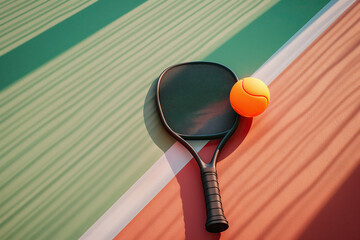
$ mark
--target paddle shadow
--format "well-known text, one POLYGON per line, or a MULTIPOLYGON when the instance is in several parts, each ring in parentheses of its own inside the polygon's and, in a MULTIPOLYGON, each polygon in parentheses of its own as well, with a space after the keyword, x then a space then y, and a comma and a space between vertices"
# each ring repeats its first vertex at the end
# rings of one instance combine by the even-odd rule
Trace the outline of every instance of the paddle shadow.
POLYGON ((164 152, 165 152, 176 142, 165 129, 161 123, 159 114, 156 105, 156 89, 157 79, 152 82, 152 83, 145 98, 143 110, 143 116, 145 125, 148 133, 154 143, 164 152))
MULTIPOLYGON (((221 233, 216 234, 205 231, 206 213, 205 201, 201 179, 200 170, 195 160, 193 159, 186 165, 183 170, 176 175, 176 179, 180 187, 180 193, 182 201, 183 213, 185 228, 185 233, 186 239, 202 239, 206 240, 215 239, 220 239, 221 233)), ((218 161, 222 161, 233 152, 236 150, 246 137, 251 127, 252 122, 252 118, 247 118, 241 117, 238 128, 229 140, 220 153, 218 161)), ((210 161, 215 150, 220 140, 212 140, 199 152, 200 157, 206 162, 210 161)), ((226 205, 224 208, 226 217, 226 205)), ((217 177, 221 178, 221 174, 217 177)), ((220 192, 222 187, 220 184, 220 192)), ((229 223, 229 224, 231 228, 231 223, 229 223)))
MULTIPOLYGON (((208 233, 205 229, 206 213, 205 202, 199 167, 193 158, 178 174, 177 171, 178 166, 173 166, 169 160, 170 166, 176 175, 176 179, 180 187, 180 196, 182 200, 183 215, 183 219, 185 226, 185 233, 186 239, 200 239, 215 240, 220 238, 221 234, 208 233)), ((143 115, 146 128, 150 137, 157 146, 165 152, 176 142, 165 129, 162 125, 157 110, 155 96, 156 98, 156 87, 157 79, 152 82, 144 102, 143 115)), ((243 141, 251 128, 252 118, 240 117, 239 125, 234 133, 222 150, 217 161, 222 161, 232 153, 243 141)), ((215 150, 220 140, 218 139, 209 142, 199 153, 200 157, 206 162, 210 161, 215 150)), ((185 147, 183 151, 187 151, 185 147)))

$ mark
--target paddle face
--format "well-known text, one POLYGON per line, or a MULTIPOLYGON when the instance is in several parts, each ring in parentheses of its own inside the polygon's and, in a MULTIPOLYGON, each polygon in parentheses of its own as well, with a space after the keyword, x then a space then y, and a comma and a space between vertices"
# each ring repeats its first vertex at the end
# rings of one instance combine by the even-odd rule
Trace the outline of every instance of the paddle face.
POLYGON ((237 81, 236 75, 229 69, 219 64, 204 62, 193 62, 176 65, 165 70, 159 78, 157 93, 157 99, 163 120, 174 133, 185 139, 207 139, 223 137, 227 132, 231 130, 235 123, 237 115, 231 107, 229 100, 229 95, 232 87, 237 81))

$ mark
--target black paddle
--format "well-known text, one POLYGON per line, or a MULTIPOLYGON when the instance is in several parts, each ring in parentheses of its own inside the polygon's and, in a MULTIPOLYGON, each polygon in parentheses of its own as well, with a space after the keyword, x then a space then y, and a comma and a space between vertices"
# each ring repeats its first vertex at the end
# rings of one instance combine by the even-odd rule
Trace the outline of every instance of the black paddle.
POLYGON ((219 64, 207 62, 189 62, 175 65, 166 69, 160 76, 157 84, 156 99, 161 121, 168 132, 178 141, 188 149, 197 162, 200 168, 206 204, 207 213, 206 230, 213 233, 225 231, 228 227, 228 222, 225 217, 223 212, 216 170, 216 162, 220 151, 226 142, 234 132, 239 122, 239 117, 231 107, 229 100, 229 95, 232 87, 237 81, 237 77, 231 70, 224 66, 219 64), (208 164, 202 161, 197 153, 194 149, 186 140, 200 140, 219 139, 222 138, 214 153, 212 160, 208 164))

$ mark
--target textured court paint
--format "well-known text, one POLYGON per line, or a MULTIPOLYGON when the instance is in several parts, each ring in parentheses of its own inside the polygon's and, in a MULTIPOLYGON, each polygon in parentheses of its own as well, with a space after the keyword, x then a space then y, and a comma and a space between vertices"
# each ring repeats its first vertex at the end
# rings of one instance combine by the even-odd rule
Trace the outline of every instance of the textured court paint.
MULTIPOLYGON (((33 131, 32 136, 38 133, 34 140, 41 140, 41 142, 32 142, 29 147, 20 152, 16 152, 18 147, 22 145, 17 145, 13 150, 17 157, 26 154, 31 154, 34 161, 39 161, 36 166, 33 165, 31 169, 25 168, 30 166, 28 161, 20 170, 16 167, 22 166, 21 159, 10 169, 15 172, 7 171, 3 171, 4 175, 1 176, 5 179, 9 179, 2 185, 13 191, 12 196, 18 195, 18 198, 13 198, 18 205, 12 205, 16 207, 10 210, 5 217, 10 217, 13 225, 16 222, 17 226, 24 226, 21 232, 18 228, 13 228, 16 234, 20 235, 27 231, 31 232, 30 236, 37 237, 45 236, 52 233, 55 238, 57 233, 62 231, 72 236, 77 234, 77 231, 82 231, 80 225, 72 224, 71 220, 74 222, 80 222, 85 219, 90 222, 93 217, 92 213, 87 210, 91 209, 100 213, 108 203, 101 206, 102 201, 108 202, 113 201, 104 194, 107 191, 102 189, 104 185, 99 184, 96 191, 93 185, 98 179, 90 176, 96 176, 100 173, 99 178, 106 182, 112 180, 108 178, 107 180, 100 177, 102 172, 106 177, 107 175, 101 167, 107 164, 100 161, 105 157, 110 158, 114 158, 118 155, 112 151, 112 155, 106 155, 109 149, 113 151, 121 141, 110 144, 107 149, 103 147, 108 143, 98 137, 105 139, 112 135, 108 132, 102 133, 102 130, 107 129, 108 125, 102 125, 106 128, 99 129, 91 134, 84 130, 89 124, 81 128, 83 136, 79 132, 72 134, 77 136, 67 143, 67 141, 71 135, 70 131, 62 133, 62 129, 57 130, 57 134, 47 135, 52 128, 60 126, 63 121, 68 122, 64 129, 73 127, 73 122, 79 126, 84 123, 86 118, 92 118, 95 116, 99 117, 100 113, 94 114, 100 110, 99 106, 92 114, 84 115, 85 111, 81 112, 81 108, 89 98, 82 99, 83 102, 61 119, 58 120, 59 114, 55 115, 54 112, 49 110, 53 108, 62 113, 81 99, 79 96, 73 102, 69 101, 77 95, 65 96, 64 94, 75 85, 66 86, 64 83, 60 88, 55 89, 47 94, 45 98, 39 99, 39 95, 31 96, 35 99, 38 98, 38 103, 45 107, 48 103, 53 104, 45 109, 37 108, 36 114, 41 113, 46 113, 47 120, 44 120, 40 115, 38 119, 33 118, 34 114, 29 116, 28 112, 22 112, 22 117, 26 115, 25 119, 21 118, 20 121, 31 120, 28 124, 35 123, 39 126, 47 126, 44 132, 37 133, 39 128, 28 129, 29 125, 25 125, 17 123, 19 127, 11 129, 7 129, 8 133, 16 130, 17 134, 24 132, 33 131), (24 179, 33 179, 27 184, 38 187, 34 193, 34 188, 27 188, 22 184, 24 179), (86 139, 95 139, 96 142, 89 145, 79 141, 86 139), (57 160, 49 156, 58 156, 59 160, 51 162, 44 161, 45 158, 57 160), (92 162, 86 161, 89 155, 98 154, 92 162), (12 186, 16 186, 15 190, 4 184, 12 181, 12 186), (86 191, 94 191, 84 199, 82 194, 86 195, 86 191), (64 160, 73 158, 77 158, 73 162, 65 161, 64 160), (28 193, 31 193, 25 200, 21 197, 28 193), (45 221, 40 221, 47 216, 51 216, 45 221), (78 125, 79 115, 83 116, 81 120, 78 125), (57 191, 59 194, 49 198, 52 195, 57 191), (72 183, 80 181, 80 183, 76 186, 72 183), (93 196, 101 198, 98 202, 93 196), (15 220, 24 215, 20 221, 15 220), (61 172, 57 172, 61 166, 62 168, 61 172), (49 112, 54 115, 48 117, 49 112), (104 145, 96 147, 98 143, 104 145), (57 225, 64 228, 57 229, 57 225), (87 177, 84 172, 90 173, 87 177), (43 158, 40 163, 39 156, 43 158), (82 201, 76 205, 77 200, 82 201), (34 145, 37 149, 31 149, 34 145), (90 179, 94 182, 86 182, 90 179), (66 222, 68 222, 66 226, 62 226, 66 222), (82 159, 83 163, 78 164, 82 159), (28 206, 23 204, 28 202, 28 206), (39 147, 40 143, 44 145, 39 147), (37 151, 42 154, 38 155, 37 151), (62 89, 62 93, 58 92, 62 89), (80 188, 84 192, 79 191, 80 188), (83 152, 79 151, 81 148, 83 152), (73 215, 69 214, 71 211, 73 215)), ((32 110, 31 105, 27 102, 18 101, 16 104, 16 111, 10 112, 13 116, 18 114, 17 110, 28 106, 28 110, 32 110)), ((101 116, 100 119, 94 119, 88 131, 92 131, 101 125, 101 116)), ((67 73, 68 68, 57 74, 52 73, 44 77, 52 77, 48 80, 55 80, 62 74, 67 73)), ((90 67, 77 72, 76 76, 69 80, 74 80, 83 73, 89 71, 90 67)), ((29 90, 27 89, 23 91, 17 92, 12 96, 16 97, 29 90)), ((201 54, 206 54, 199 44, 197 48, 201 54)), ((126 127, 118 130, 121 133, 126 133, 126 127)), ((42 68, 32 76, 40 77, 37 74, 41 73, 42 68)), ((113 138, 107 139, 111 142, 117 139, 113 134, 113 138)), ((110 195, 117 191, 113 189, 109 189, 110 195)), ((29 136, 27 144, 34 139, 29 136)), ((232 28, 228 26, 226 30, 230 32, 232 28)), ((115 123, 118 119, 113 119, 111 123, 115 123)), ((110 131, 116 129, 119 125, 110 129, 110 131)), ((111 165, 107 168, 112 168, 116 165, 111 165)), ((120 169, 125 166, 122 165, 117 167, 120 169)), ((45 94, 45 91, 36 94, 45 94)), ((150 144, 145 141, 141 144, 150 144)), ((43 87, 49 87, 45 83, 43 87)), ((221 34, 216 37, 222 38, 221 34)), ((12 201, 7 198, 8 203, 12 201)), ((6 221, 3 226, 9 223, 6 221)), ((136 117, 141 119, 141 115, 136 117)), ((129 155, 129 157, 134 157, 134 155, 129 155)), ((140 158, 147 155, 139 156, 140 158)), ((116 167, 113 171, 117 171, 116 167)), ((26 86, 31 87, 31 84, 26 86)), ((41 89, 46 91, 46 88, 41 89)), ((55 64, 51 67, 57 66, 55 64)))
MULTIPOLYGON (((360 4, 356 3, 333 24, 270 85, 272 96, 272 103, 266 113, 254 119, 250 130, 244 140, 244 129, 238 129, 223 150, 218 165, 218 173, 225 213, 230 225, 228 230, 220 234, 210 234, 205 231, 204 224, 206 219, 200 174, 194 159, 139 213, 115 239, 195 239, 315 239, 340 239, 346 236, 348 240, 360 238, 358 227, 360 220, 359 215, 353 213, 359 211, 358 203, 336 193, 346 193, 349 198, 359 198, 359 192, 354 181, 354 174, 358 174, 360 155, 358 148, 360 143, 359 114, 360 105, 357 100, 360 96, 359 86, 360 76, 359 58, 360 50, 360 25, 359 20, 360 4), (331 204, 342 208, 338 209, 328 205, 328 200, 331 204), (334 216, 338 219, 325 219, 326 216, 334 216), (352 189, 347 188, 351 180, 352 189)), ((210 157, 217 143, 211 142, 199 152, 205 157, 210 157)))
MULTIPOLYGON (((320 11, 305 25, 291 38, 287 41, 292 44, 286 44, 275 53, 276 59, 271 58, 263 65, 267 67, 262 67, 255 72, 252 76, 260 79, 264 79, 267 81, 271 81, 281 73, 295 58, 299 56, 306 47, 310 44, 331 24, 353 3, 356 1, 354 0, 341 0, 343 1, 332 0, 320 11), (272 72, 264 71, 268 68, 272 68, 274 70, 272 72), (310 24, 314 27, 309 28, 310 24), (316 23, 313 22, 316 20, 316 23)), ((267 84, 270 82, 266 82, 267 84)))
POLYGON ((59 23, 94 3, 97 0, 66 1, 22 1, 16 0, 5 6, 0 8, 0 56, 3 55, 59 23))
MULTIPOLYGON (((157 193, 169 183, 174 177, 192 158, 191 154, 185 151, 180 143, 175 143, 143 176, 114 204, 104 214, 79 238, 83 240, 111 239, 116 236, 120 229, 123 229, 139 212, 149 201, 155 197, 157 193), (140 195, 142 199, 138 199, 140 195)), ((197 152, 204 147, 208 141, 194 141, 192 145, 197 152)))
MULTIPOLYGON (((0 186, 2 198, 0 204, 1 218, 0 233, 5 239, 33 238, 40 239, 77 238, 107 210, 130 186, 136 182, 169 147, 173 141, 159 125, 153 102, 153 94, 148 92, 151 84, 165 67, 177 62, 201 59, 250 23, 273 5, 276 1, 208 2, 149 1, 113 22, 50 61, 26 75, 1 92, 0 99, 1 116, 0 186), (150 105, 144 107, 144 102, 150 105)), ((266 60, 259 60, 259 66, 266 60)))
POLYGON ((0 91, 4 89, 39 67, 90 36, 104 27, 130 11, 145 1, 143 0, 122 1, 114 0, 102 0, 96 2, 79 12, 26 42, 2 56, 0 56, 0 91))
POLYGON ((281 46, 284 44, 319 11, 329 2, 328 0, 306 1, 297 0, 291 1, 285 0, 278 3, 249 26, 242 31, 233 36, 231 39, 211 53, 205 59, 209 61, 216 61, 225 65, 231 69, 241 78, 249 76, 255 72, 260 67, 256 64, 260 59, 265 61, 279 49, 279 43, 281 46))
MULTIPOLYGON (((168 179, 168 174, 164 174, 163 182, 159 183, 154 181, 154 193, 150 194, 151 195, 147 194, 137 201, 131 201, 133 191, 138 191, 137 187, 141 188, 146 185, 141 184, 137 184, 129 191, 129 195, 127 195, 121 198, 99 219, 81 238, 88 239, 94 239, 103 238, 108 239, 108 237, 115 233, 131 220, 131 218, 147 204, 147 202, 152 199, 147 196, 152 196, 160 190, 159 186, 167 183, 168 179), (125 205, 123 205, 129 201, 133 202, 132 206, 140 208, 129 211, 127 210, 125 205), (127 213, 117 217, 117 213, 121 212, 123 208, 127 213)), ((175 174, 178 170, 179 165, 173 166, 175 174)), ((314 34, 318 34, 317 24, 314 30, 313 28, 314 34)), ((303 46, 297 42, 299 48, 303 49, 307 46, 303 46)), ((149 181, 141 178, 140 182, 146 181, 144 182, 153 183, 149 181)), ((334 4, 332 2, 326 9, 327 9, 334 4)), ((268 83, 272 81, 267 79, 266 79, 268 83)), ((266 66, 263 67, 269 70, 266 66)), ((167 136, 166 132, 164 136, 167 136)), ((161 126, 158 128, 162 129, 161 126)), ((148 189, 146 191, 148 194, 148 189)), ((148 174, 145 175, 148 176, 148 174)))
MULTIPOLYGON (((78 178, 77 179, 75 178, 74 180, 74 176, 76 176, 76 171, 80 169, 83 169, 83 171, 90 171, 89 169, 95 165, 90 166, 86 164, 90 162, 87 162, 86 161, 79 165, 78 165, 76 169, 74 169, 71 173, 70 171, 75 165, 76 167, 77 162, 74 162, 74 164, 71 164, 71 162, 61 162, 54 165, 54 167, 58 167, 62 165, 60 164, 68 164, 68 167, 66 168, 63 167, 64 171, 63 169, 61 173, 60 171, 60 174, 56 175, 56 172, 53 171, 57 168, 55 168, 52 170, 48 172, 45 170, 48 170, 47 166, 50 167, 52 163, 47 163, 48 165, 43 166, 39 163, 37 164, 43 167, 38 169, 37 167, 33 166, 30 170, 25 168, 25 166, 21 171, 17 171, 15 176, 12 178, 10 178, 10 181, 16 182, 16 180, 18 185, 19 183, 21 187, 21 185, 22 179, 16 178, 19 177, 24 177, 26 179, 31 179, 31 174, 36 173, 35 176, 37 179, 37 183, 42 182, 42 186, 40 185, 41 188, 38 190, 42 190, 40 191, 40 194, 41 194, 46 197, 49 196, 50 192, 49 194, 50 189, 51 191, 60 190, 56 187, 60 185, 57 184, 61 184, 64 183, 64 179, 66 183, 67 182, 68 185, 63 186, 64 191, 59 193, 67 193, 67 196, 69 196, 71 200, 76 200, 76 198, 81 199, 82 195, 80 194, 85 194, 86 192, 84 191, 83 193, 79 192, 79 189, 75 185, 74 187, 73 184, 74 182, 80 179, 86 175, 84 174, 79 174, 78 178), (50 175, 50 178, 53 177, 53 180, 51 180, 48 182, 47 182, 43 180, 47 178, 43 178, 45 177, 49 177, 50 175), (72 190, 67 189, 68 186, 70 186, 70 183, 73 188, 72 190), (42 180, 40 180, 38 175, 36 174, 42 174, 42 180), (74 193, 77 193, 78 191, 78 196, 70 196, 74 193), (53 189, 49 186, 54 186, 55 188, 53 189), (85 167, 85 170, 82 168, 85 167), (45 192, 48 191, 47 193, 45 192), (55 173, 55 177, 54 175, 55 173), (89 168, 86 168, 87 167, 89 168)), ((66 154, 70 155, 70 157, 74 157, 74 155, 71 155, 71 152, 68 152, 71 150, 73 154, 79 151, 75 148, 79 148, 79 147, 78 140, 82 140, 88 137, 88 139, 98 139, 95 137, 101 135, 101 131, 96 131, 98 132, 94 133, 90 138, 88 134, 87 136, 86 134, 82 136, 80 134, 79 138, 73 140, 66 143, 67 142, 62 140, 64 140, 66 138, 72 133, 63 133, 68 135, 62 135, 64 136, 59 138, 59 141, 55 141, 55 143, 54 140, 56 140, 57 136, 51 135, 53 136, 47 139, 45 138, 46 136, 46 134, 42 134, 43 138, 42 142, 44 142, 44 140, 48 140, 52 141, 56 144, 53 144, 50 142, 48 146, 52 148, 49 148, 49 151, 56 151, 54 153, 58 155, 59 156, 58 160, 59 159, 63 160, 63 156, 66 156, 66 154), (61 155, 63 149, 64 147, 66 151, 65 150, 64 155, 61 155), (63 141, 62 145, 58 146, 56 145, 61 143, 62 142, 60 142, 61 141, 63 141), (78 145, 76 145, 77 143, 78 145), (67 149, 69 150, 66 150, 67 149)), ((68 201, 64 201, 64 199, 59 199, 57 202, 57 204, 54 204, 55 200, 53 199, 46 199, 45 197, 45 203, 47 203, 48 204, 44 204, 45 208, 45 209, 49 209, 54 210, 52 213, 54 216, 50 218, 50 220, 49 222, 45 222, 45 221, 41 223, 37 222, 32 223, 35 224, 40 224, 40 226, 44 231, 47 230, 51 233, 56 233, 58 231, 63 230, 64 232, 66 231, 60 228, 60 230, 53 228, 55 229, 50 229, 46 227, 47 225, 45 224, 51 224, 51 226, 55 227, 57 226, 53 224, 57 221, 61 221, 61 219, 59 220, 60 216, 61 216, 60 212, 64 213, 65 214, 68 212, 63 210, 70 209, 70 211, 75 210, 74 213, 78 214, 80 213, 76 211, 77 208, 77 210, 81 209, 80 206, 81 205, 76 206, 70 205, 75 203, 75 201, 74 201, 67 203, 67 202, 68 201), (68 204, 67 205, 67 208, 60 208, 63 207, 64 202, 68 204)), ((102 149, 101 148, 101 146, 96 149, 93 150, 93 152, 90 152, 89 151, 92 151, 88 149, 95 147, 93 146, 97 146, 93 144, 93 145, 88 146, 88 148, 86 149, 87 146, 82 143, 83 145, 79 146, 85 151, 79 154, 83 154, 83 156, 81 156, 81 155, 77 158, 83 160, 86 159, 86 155, 84 153, 87 151, 90 153, 93 154, 94 152, 98 154, 98 158, 94 160, 97 160, 92 162, 94 164, 98 162, 96 161, 100 162, 100 158, 101 160, 105 155, 106 157, 105 153, 106 153, 108 149, 102 149), (103 152, 104 151, 103 153, 98 151, 100 148, 103 152)), ((96 206, 98 206, 100 205, 93 206, 89 206, 87 205, 91 205, 91 203, 95 204, 93 203, 100 204, 98 203, 102 201, 97 202, 96 199, 93 199, 93 201, 90 201, 88 197, 87 199, 83 199, 83 203, 87 202, 85 203, 87 203, 86 207, 92 209, 90 208, 94 209, 99 212, 104 211, 102 210, 96 210, 96 206), (95 208, 92 208, 93 207, 95 208)), ((28 207, 26 208, 18 208, 18 210, 14 209, 16 210, 12 211, 16 213, 11 215, 9 215, 13 218, 15 218, 17 217, 19 213, 31 210, 32 209, 28 207)), ((35 142, 34 145, 37 145, 37 150, 33 150, 32 153, 32 154, 36 154, 36 151, 42 151, 43 154, 49 154, 49 152, 44 152, 44 148, 46 151, 46 143, 45 146, 39 146, 39 143, 35 142)), ((32 193, 33 195, 33 196, 30 197, 29 201, 27 201, 28 203, 32 203, 34 205, 30 205, 30 207, 36 206, 36 203, 38 196, 34 195, 37 194, 39 193, 39 192, 32 193)), ((21 223, 23 226, 27 226, 27 224, 23 224, 30 221, 31 217, 34 217, 34 215, 30 215, 32 214, 28 215, 27 216, 27 217, 17 223, 17 224, 21 226, 21 223)), ((102 197, 102 199, 107 199, 107 197, 105 195, 99 196, 100 195, 99 192, 104 193, 105 190, 103 190, 100 188, 104 186, 102 185, 100 185, 98 189, 101 189, 99 190, 93 194, 93 196, 97 196, 102 197)), ((57 99, 52 99, 59 105, 54 105, 56 106, 57 106, 61 109, 58 110, 61 110, 62 105, 60 104, 67 103, 66 100, 64 103, 63 99, 65 98, 59 98, 57 99)), ((87 186, 85 185, 89 186, 88 190, 89 189, 91 190, 93 186, 91 185, 98 179, 93 179, 93 182, 86 182, 87 181, 84 179, 90 179, 88 178, 83 179, 82 182, 86 184, 83 185, 87 186)), ((26 190, 30 192, 31 192, 31 188, 24 188, 26 187, 19 188, 18 186, 17 190, 19 190, 14 194, 23 194, 26 192, 20 192, 26 190)), ((60 121, 58 123, 61 123, 64 119, 60 119, 52 118, 51 121, 50 121, 45 124, 54 124, 58 126, 60 126, 56 123, 58 122, 53 122, 56 120, 60 121)), ((66 117, 65 120, 69 121, 71 120, 69 119, 74 119, 76 123, 76 120, 79 120, 75 117, 73 118, 74 113, 69 116, 69 114, 67 119, 66 117)), ((32 228, 33 236, 38 236, 35 234, 41 235, 42 233, 43 232, 35 231, 33 230, 37 228, 32 228)), ((91 171, 90 177, 96 175, 97 168, 92 168, 92 173, 91 171)), ((28 130, 27 126, 23 126, 23 129, 16 129, 16 131, 20 132, 21 134, 21 131, 28 131, 28 130)), ((38 213, 44 214, 37 219, 40 219, 47 214, 49 214, 45 211, 39 211, 36 213, 40 214, 38 213)), ((64 218, 64 219, 68 221, 73 218, 74 218, 74 215, 69 215, 64 218)), ((114 145, 110 145, 109 148, 113 150, 117 146, 117 142, 116 142, 112 144, 114 145)), ((6 179, 10 173, 10 177, 12 173, 8 171, 5 173, 8 175, 4 175, 2 176, 6 179)), ((59 95, 58 91, 54 91, 50 93, 48 93, 48 96, 53 96, 53 94, 58 93, 59 95)), ((61 222, 57 225, 59 227, 63 227, 65 225, 63 220, 63 222, 61 222)), ((78 216, 78 219, 76 219, 77 221, 82 220, 84 215, 79 214, 82 216, 78 216)), ((91 132, 92 130, 93 132, 94 127, 98 127, 99 125, 96 125, 96 121, 92 129, 91 127, 90 130, 91 132)), ((69 122, 67 126, 67 127, 71 128, 73 123, 69 122)), ((88 117, 92 118, 91 117, 95 115, 85 115, 84 118, 88 117)), ((30 183, 35 185, 33 186, 36 186, 36 182, 34 182, 35 180, 30 183)), ((110 194, 115 194, 113 193, 117 191, 115 190, 111 189, 112 193, 110 194)), ((33 149, 28 148, 24 151, 30 151, 33 149)), ((124 165, 120 165, 122 166, 119 166, 119 170, 120 169, 125 166, 124 165)), ((148 142, 143 142, 144 145, 149 144, 148 142)), ((113 155, 109 157, 115 156, 118 154, 113 153, 113 155)), ((17 234, 22 234, 22 232, 20 231, 18 231, 17 234)), ((14 172, 18 168, 14 167, 11 169, 15 169, 14 172)), ((105 203, 104 206, 101 206, 99 207, 102 208, 107 205, 105 203)), ((17 114, 16 110, 15 112, 11 112, 16 115, 17 114)), ((73 228, 75 228, 79 226, 73 225, 73 228)), ((114 141, 112 140, 117 138, 111 138, 110 141, 114 141)), ((26 228, 22 231, 29 231, 26 228)), ((78 109, 73 109, 75 110, 79 110, 82 108, 76 108, 78 109)), ((53 76, 55 75, 51 75, 52 77, 56 79, 57 78, 53 76)), ((19 101, 16 105, 19 103, 22 103, 22 101, 19 101)), ((23 113, 25 114, 21 116, 27 116, 27 114, 23 113)), ((84 121, 80 121, 81 124, 85 122, 84 121)), ((89 217, 89 222, 91 221, 91 217, 89 217)), ((110 168, 114 166, 115 165, 110 165, 110 168)), ((50 113, 46 111, 44 111, 42 112, 48 113, 50 113)), ((8 129, 9 132, 14 131, 8 129)), ((21 128, 22 124, 18 125, 21 128)), ((31 121, 36 122, 34 119, 31 121)), ((45 100, 43 103, 47 103, 45 100)), ((113 122, 116 122, 115 118, 113 122)), ((19 230, 15 228, 14 228, 14 230, 19 230)), ((69 234, 72 234, 71 230, 69 234)), ((118 130, 121 132, 122 129, 118 130)), ((62 131, 60 130, 57 131, 60 132, 61 132, 62 131)), ((45 163, 44 160, 41 162, 45 163)), ((13 191, 17 189, 15 189, 11 190, 13 191)), ((84 114, 84 112, 80 113, 83 114, 84 114)), ((259 64, 261 64, 260 62, 259 60, 259 64)), ((30 118, 26 118, 24 119, 28 119, 30 118)), ((43 118, 39 118, 40 120, 43 118)), ((21 153, 19 154, 23 154, 25 153, 21 153)), ((25 198, 25 201, 23 202, 26 202, 26 200, 25 198)), ((69 221, 69 225, 71 224, 69 221)), ((62 74, 57 73, 60 75, 62 74)), ((40 100, 37 101, 41 102, 40 100)), ((114 129, 109 129, 111 130, 115 129, 113 128, 114 129)), ((65 90, 67 88, 63 89, 65 90)), ((83 130, 85 128, 84 126, 83 130)), ((61 135, 61 133, 60 133, 60 137, 61 135)), ((106 134, 105 137, 107 137, 106 134)), ((116 171, 116 169, 113 170, 116 171)), ((80 187, 80 185, 77 186, 80 187)), ((120 191, 119 191, 120 193, 122 192, 120 191)), ((68 226, 67 226, 68 228, 70 227, 68 226)), ((84 69, 87 70, 89 69, 84 69)), ((75 98, 74 100, 76 101, 75 98)), ((86 105, 81 105, 84 106, 86 105)), ((75 125, 78 126, 80 125, 75 125)), ((95 142, 98 143, 100 142, 95 142)), ((144 156, 146 155, 145 153, 144 156)), ((34 156, 35 157, 36 157, 36 155, 34 156)), ((20 163, 15 163, 18 164, 20 163)), ((88 189, 83 189, 86 190, 88 189)), ((20 204, 21 206, 21 201, 20 204)), ((26 212, 29 213, 31 212, 26 212)), ((70 53, 69 55, 71 55, 70 53)), ((56 65, 55 63, 54 65, 56 65)), ((66 70, 68 70, 67 68, 66 70)), ((63 85, 65 86, 65 84, 63 85)), ((57 88, 56 90, 58 90, 57 88)), ((66 91, 62 91, 64 92, 66 91)), ((75 96, 74 94, 73 96, 75 96)), ((84 100, 86 100, 85 98, 84 100)), ((51 103, 53 104, 55 103, 51 103)), ((19 107, 21 107, 20 105, 19 107)), ((58 116, 60 116, 59 114, 58 116)), ((24 121, 23 119, 22 121, 24 121)), ((99 124, 99 122, 97 123, 99 124)), ((41 124, 40 122, 39 124, 41 124)), ((46 131, 45 133, 47 133, 46 131)), ((142 138, 141 136, 140 138, 142 138)), ((106 163, 102 163, 104 164, 106 163)), ((27 166, 29 166, 28 164, 27 166)), ((98 164, 97 166, 99 166, 98 164)), ((102 165, 104 166, 106 165, 102 165)), ((20 197, 19 199, 21 199, 20 197)), ((19 203, 18 201, 17 203, 19 203)), ((84 205, 85 208, 85 204, 84 205)), ((22 206, 24 206, 23 204, 22 206)), ((21 207, 20 205, 19 207, 21 207)), ((85 211, 84 209, 83 211, 85 211)), ((76 234, 75 232, 74 234, 76 234)), ((64 73, 64 70, 63 71, 64 73)), ((84 94, 85 96, 85 93, 84 94)), ((103 136, 104 138, 104 135, 103 136)), ((119 141, 120 143, 120 140, 119 141)), ((110 203, 110 200, 109 201, 110 203)))

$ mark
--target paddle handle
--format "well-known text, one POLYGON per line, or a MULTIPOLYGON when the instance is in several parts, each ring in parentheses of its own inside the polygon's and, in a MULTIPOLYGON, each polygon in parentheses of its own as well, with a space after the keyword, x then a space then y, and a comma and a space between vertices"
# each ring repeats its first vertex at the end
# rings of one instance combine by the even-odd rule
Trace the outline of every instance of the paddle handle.
POLYGON ((224 212, 222 206, 220 193, 218 180, 217 179, 217 175, 215 167, 209 168, 203 168, 201 172, 201 176, 204 190, 205 202, 206 202, 207 218, 205 226, 208 232, 216 233, 224 231, 229 228, 228 222, 224 216, 224 212))

